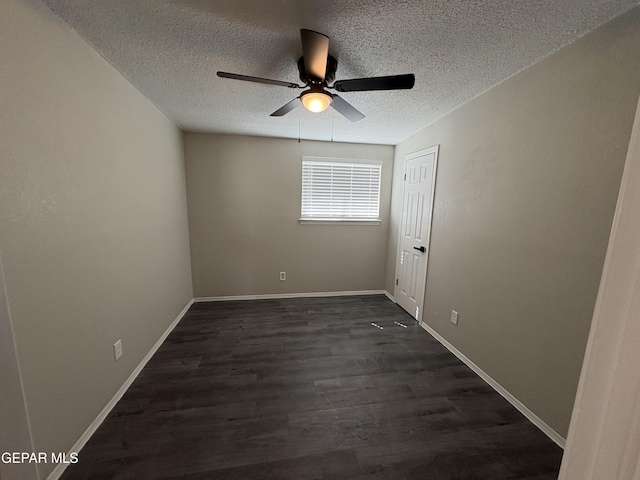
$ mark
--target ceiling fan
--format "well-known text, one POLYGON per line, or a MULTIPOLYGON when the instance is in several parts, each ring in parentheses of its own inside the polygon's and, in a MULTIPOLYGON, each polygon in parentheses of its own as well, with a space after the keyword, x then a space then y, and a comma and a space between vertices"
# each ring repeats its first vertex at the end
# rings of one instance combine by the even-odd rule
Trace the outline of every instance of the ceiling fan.
POLYGON ((301 101, 310 112, 321 112, 330 106, 352 122, 363 119, 364 115, 338 95, 328 92, 327 88, 341 92, 410 89, 414 86, 415 80, 414 74, 409 74, 341 80, 330 83, 334 81, 337 68, 337 60, 329 54, 329 37, 321 33, 305 29, 300 29, 303 55, 297 62, 300 78, 304 85, 288 82, 218 71, 217 76, 225 78, 288 87, 293 89, 308 88, 297 97, 270 115, 275 117, 283 116, 295 109, 301 101))

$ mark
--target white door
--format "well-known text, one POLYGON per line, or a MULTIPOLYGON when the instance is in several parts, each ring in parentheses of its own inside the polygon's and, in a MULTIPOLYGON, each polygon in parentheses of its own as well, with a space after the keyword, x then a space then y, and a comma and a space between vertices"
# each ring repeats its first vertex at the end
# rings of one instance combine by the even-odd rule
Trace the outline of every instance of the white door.
POLYGON ((438 145, 430 148, 405 156, 405 164, 403 206, 399 239, 399 257, 397 261, 396 274, 395 301, 419 321, 423 318, 421 310, 424 298, 432 214, 433 208, 433 199, 438 151, 438 145))

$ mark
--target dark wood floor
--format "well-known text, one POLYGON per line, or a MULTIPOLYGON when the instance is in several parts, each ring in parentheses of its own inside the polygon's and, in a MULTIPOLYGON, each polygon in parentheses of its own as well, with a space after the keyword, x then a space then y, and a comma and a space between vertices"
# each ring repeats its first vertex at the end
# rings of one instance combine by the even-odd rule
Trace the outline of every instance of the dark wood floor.
POLYGON ((467 479, 556 479, 563 451, 417 324, 402 310, 383 296, 362 296, 202 303, 194 304, 80 453, 79 463, 69 466, 62 479, 350 479, 467 479))

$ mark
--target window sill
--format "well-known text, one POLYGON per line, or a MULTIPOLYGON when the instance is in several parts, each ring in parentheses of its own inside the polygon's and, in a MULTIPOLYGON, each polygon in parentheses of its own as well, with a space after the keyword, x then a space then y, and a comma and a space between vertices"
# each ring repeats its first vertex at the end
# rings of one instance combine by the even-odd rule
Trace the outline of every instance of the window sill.
POLYGON ((321 218, 314 219, 308 218, 300 218, 299 220, 300 224, 335 225, 381 225, 381 219, 363 219, 321 218))

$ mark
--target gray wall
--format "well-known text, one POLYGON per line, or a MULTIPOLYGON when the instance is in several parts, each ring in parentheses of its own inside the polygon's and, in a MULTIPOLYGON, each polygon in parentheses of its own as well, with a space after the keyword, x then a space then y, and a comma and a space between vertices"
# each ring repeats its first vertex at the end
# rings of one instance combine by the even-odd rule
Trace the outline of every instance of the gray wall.
POLYGON ((185 155, 187 179, 189 222, 194 292, 195 297, 356 290, 379 290, 383 288, 387 243, 393 147, 320 142, 213 134, 185 133, 185 155), (303 225, 299 224, 301 185, 301 159, 303 155, 382 160, 381 211, 382 224, 378 225, 303 225), (278 276, 280 271, 287 271, 287 281, 280 282, 278 276))
POLYGON ((423 320, 467 356, 561 435, 566 436, 607 244, 640 85, 640 10, 635 9, 501 84, 400 143, 396 148, 390 238, 387 261, 386 289, 393 292, 402 186, 400 179, 405 155, 439 143, 440 149, 431 244, 423 320), (458 327, 449 322, 452 308, 460 312, 458 327))
MULTIPOLYGON (((36 452, 65 452, 74 444, 192 297, 181 131, 77 35, 37 0, 6 0, 0 3, 0 201, 0 243, 9 309, 36 452), (113 342, 123 340, 124 356, 116 363, 113 357, 113 342)), ((50 464, 39 465, 43 478, 54 466, 50 464)))

